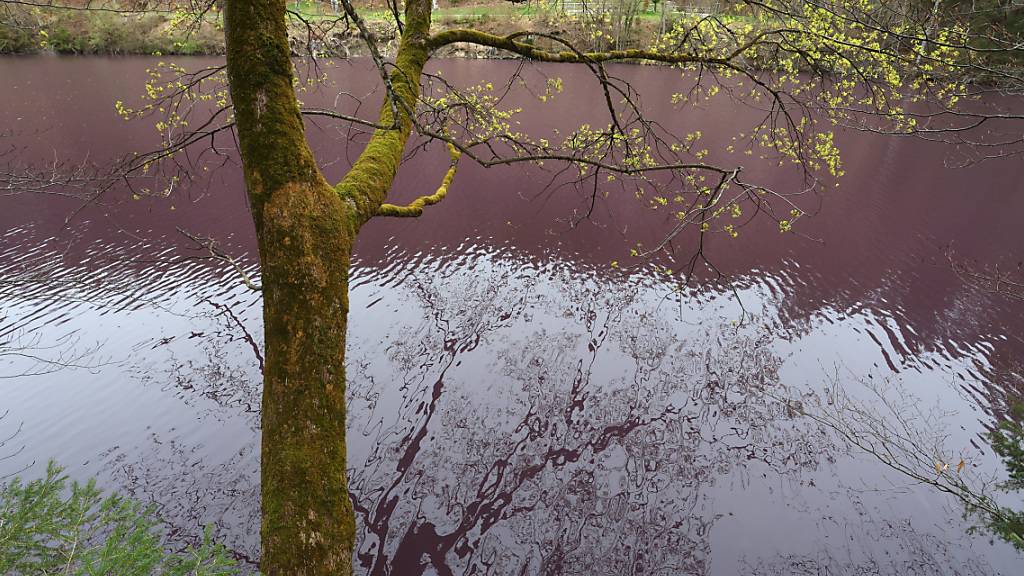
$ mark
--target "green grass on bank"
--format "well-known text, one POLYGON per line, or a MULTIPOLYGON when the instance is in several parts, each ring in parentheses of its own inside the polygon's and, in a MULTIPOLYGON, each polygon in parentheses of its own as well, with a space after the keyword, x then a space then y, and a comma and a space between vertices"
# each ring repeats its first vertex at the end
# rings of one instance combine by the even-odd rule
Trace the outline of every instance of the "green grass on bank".
MULTIPOLYGON (((469 18, 527 16, 538 13, 538 9, 525 5, 500 4, 502 5, 487 5, 444 7, 440 7, 433 10, 432 19, 437 20, 457 18, 469 18)), ((288 8, 310 19, 322 19, 338 17, 343 15, 343 10, 339 7, 337 14, 332 8, 329 2, 304 0, 300 2, 288 2, 288 8)), ((393 19, 391 12, 385 9, 360 9, 359 14, 368 21, 384 21, 393 19)))
MULTIPOLYGON (((504 3, 492 5, 472 5, 435 8, 432 13, 432 20, 470 19, 539 16, 545 13, 540 8, 527 3, 521 4, 504 3)), ((310 19, 321 19, 337 17, 344 13, 339 4, 339 11, 335 13, 329 2, 321 1, 304 0, 288 3, 288 8, 310 19)), ((390 11, 383 9, 360 9, 359 14, 368 21, 383 21, 393 19, 390 11)), ((639 12, 636 17, 640 19, 658 21, 661 17, 660 6, 651 2, 649 10, 639 12)), ((669 17, 676 17, 673 13, 669 17)))
POLYGON ((196 29, 183 30, 172 27, 172 14, 159 12, 121 13, 101 11, 67 10, 49 10, 19 14, 15 11, 11 17, 0 22, 0 54, 52 52, 62 54, 177 54, 185 55, 223 53, 223 33, 215 20, 211 18, 196 29))
MULTIPOLYGON (((202 26, 184 29, 174 26, 174 14, 166 11, 146 11, 130 13, 90 10, 39 9, 13 6, 9 9, 6 18, 0 22, 0 54, 52 52, 62 54, 146 54, 179 55, 224 54, 220 13, 207 14, 202 26)), ((532 19, 542 19, 547 23, 561 18, 533 3, 517 4, 501 3, 492 5, 473 5, 440 7, 434 10, 433 18, 442 28, 446 25, 464 25, 468 21, 486 29, 501 30, 506 22, 513 29, 532 19)), ((635 43, 653 42, 652 33, 656 35, 660 18, 659 5, 652 2, 648 11, 638 14, 632 35, 635 43)), ((335 13, 329 1, 300 0, 288 3, 288 8, 309 20, 322 20, 343 17, 335 13)), ((359 11, 369 23, 384 25, 392 21, 392 14, 385 9, 365 9, 359 11)), ((573 39, 575 17, 566 14, 564 21, 569 39, 573 39)), ((577 25, 580 39, 585 45, 590 38, 583 27, 577 25)), ((118 2, 106 2, 102 7, 118 7, 118 2)), ((670 20, 680 17, 674 14, 670 20)))

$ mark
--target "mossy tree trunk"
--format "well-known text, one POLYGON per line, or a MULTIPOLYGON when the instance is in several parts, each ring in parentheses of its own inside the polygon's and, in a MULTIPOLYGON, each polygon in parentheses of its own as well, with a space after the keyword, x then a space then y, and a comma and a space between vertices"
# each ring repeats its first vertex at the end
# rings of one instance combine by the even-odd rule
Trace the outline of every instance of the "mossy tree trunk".
POLYGON ((397 123, 391 106, 385 103, 380 117, 383 124, 396 128, 378 131, 344 180, 335 187, 325 181, 307 144, 293 86, 293 72, 287 40, 284 0, 227 0, 225 14, 228 76, 235 113, 246 184, 258 238, 263 283, 266 360, 262 409, 261 520, 262 573, 270 576, 337 575, 350 573, 356 523, 348 493, 346 452, 345 351, 348 308, 348 276, 351 251, 358 229, 377 213, 393 182, 412 125, 408 114, 419 95, 419 78, 427 56, 431 0, 408 1, 406 26, 391 83, 399 100, 397 123))
POLYGON ((257 232, 264 290, 265 362, 262 410, 261 488, 262 494, 262 573, 270 575, 340 574, 350 571, 354 521, 347 491, 345 429, 345 376, 344 361, 348 306, 348 265, 355 231, 347 208, 320 173, 305 142, 302 121, 294 95, 282 0, 230 0, 225 8, 229 80, 236 118, 246 183, 257 232))

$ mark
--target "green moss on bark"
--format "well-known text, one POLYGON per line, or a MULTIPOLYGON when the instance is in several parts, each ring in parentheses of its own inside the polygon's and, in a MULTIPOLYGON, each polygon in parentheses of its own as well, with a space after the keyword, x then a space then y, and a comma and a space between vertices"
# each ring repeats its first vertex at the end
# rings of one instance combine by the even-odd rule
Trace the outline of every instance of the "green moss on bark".
POLYGON ((285 22, 285 3, 280 0, 228 0, 225 12, 228 71, 246 181, 259 242, 264 300, 265 363, 262 414, 262 480, 261 571, 270 576, 344 575, 350 573, 355 528, 346 475, 345 349, 348 307, 348 270, 355 229, 349 207, 325 181, 307 144, 293 88, 285 22))
POLYGON ((395 61, 395 67, 390 76, 395 102, 387 101, 383 104, 379 120, 379 124, 395 128, 376 130, 366 147, 345 177, 336 187, 337 192, 354 207, 360 225, 377 214, 391 188, 413 125, 411 115, 414 111, 420 94, 420 79, 424 66, 430 55, 428 44, 430 20, 430 0, 417 0, 406 3, 406 23, 395 61))
POLYGON ((262 510, 263 574, 299 575, 350 574, 355 525, 347 488, 346 459, 345 349, 348 307, 348 271, 352 244, 340 199, 329 186, 296 184, 276 190, 264 206, 264 224, 259 235, 263 278, 266 359, 262 416, 262 510))
POLYGON ((355 526, 346 477, 345 349, 348 307, 348 271, 353 242, 360 226, 376 214, 394 180, 412 125, 411 114, 420 92, 420 76, 428 55, 430 0, 411 0, 407 3, 406 26, 390 79, 396 98, 396 112, 385 102, 380 123, 397 128, 377 131, 344 180, 334 189, 326 183, 307 144, 292 83, 293 73, 288 51, 284 0, 228 0, 225 11, 228 74, 248 191, 259 242, 264 300, 265 358, 262 422, 262 573, 272 576, 342 575, 351 573, 355 526))

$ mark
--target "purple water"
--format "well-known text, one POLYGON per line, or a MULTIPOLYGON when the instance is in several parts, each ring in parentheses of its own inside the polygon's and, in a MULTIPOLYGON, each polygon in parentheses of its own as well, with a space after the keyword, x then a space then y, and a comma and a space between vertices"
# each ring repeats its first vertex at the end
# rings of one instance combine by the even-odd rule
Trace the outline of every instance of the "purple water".
MULTIPOLYGON (((949 260, 1014 271, 1024 246, 1024 181, 1019 158, 946 169, 955 152, 940 144, 863 134, 840 135, 847 175, 797 234, 780 234, 773 222, 745 228, 739 238, 713 237, 706 251, 725 278, 705 274, 686 287, 648 267, 614 270, 636 242, 657 239, 668 222, 630 194, 613 194, 574 226, 590 199, 576 190, 545 187, 552 175, 536 168, 461 166, 447 199, 418 219, 373 221, 360 235, 352 276, 349 346, 350 478, 358 519, 357 574, 1019 574, 1020 553, 983 531, 970 536, 958 501, 889 468, 795 408, 827 405, 834 388, 856 399, 911 398, 911 405, 944 418, 912 423, 981 477, 1001 472, 982 435, 1024 391, 1024 303, 979 289, 956 274, 949 260)), ((97 476, 103 485, 157 504, 175 539, 190 541, 207 525, 251 568, 258 555, 260 357, 261 301, 225 263, 209 259, 176 229, 214 237, 256 275, 255 240, 238 167, 232 161, 167 199, 135 199, 119 188, 92 205, 58 195, 0 196, 0 341, 22 355, 0 352, 0 439, 19 431, 0 451, 0 473, 39 474, 53 457, 75 477, 97 476)), ((0 123, 10 158, 39 165, 60 157, 105 161, 155 144, 152 124, 119 121, 112 103, 139 94, 150 58, 36 58, 0 59, 0 123)), ((617 68, 645 93, 645 104, 673 130, 703 129, 712 147, 742 129, 752 113, 717 105, 695 119, 668 104, 679 74, 657 67, 617 68)), ((569 85, 568 95, 523 116, 526 127, 539 131, 600 120, 600 96, 572 92, 587 76, 573 67, 547 67, 569 85)), ((308 134, 330 177, 339 177, 364 141, 320 120, 308 134)), ((400 173, 395 198, 431 191, 446 169, 445 152, 436 146, 412 156, 400 173)), ((442 61, 432 65, 455 85, 502 80, 516 65, 492 61, 442 61)), ((374 72, 362 61, 330 69, 339 86, 375 106, 374 72)), ((778 187, 793 184, 794 175, 751 158, 747 172, 778 187)), ((680 244, 676 268, 693 252, 680 244)), ((331 93, 303 97, 330 103, 331 93)), ((183 59, 186 67, 214 61, 183 59)))

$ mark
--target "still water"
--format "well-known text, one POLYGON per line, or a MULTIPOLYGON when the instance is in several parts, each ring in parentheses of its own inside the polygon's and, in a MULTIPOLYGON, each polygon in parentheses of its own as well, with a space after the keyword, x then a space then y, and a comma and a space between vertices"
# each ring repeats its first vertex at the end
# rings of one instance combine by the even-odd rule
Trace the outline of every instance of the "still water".
MULTIPOLYGON (((983 435, 1024 392, 1024 304, 974 287, 954 273, 949 260, 1013 271, 1024 249, 1024 182, 1019 158, 954 169, 956 152, 939 144, 861 134, 841 134, 847 174, 839 188, 822 196, 798 234, 780 234, 775 224, 748 226, 737 240, 713 237, 706 252, 725 277, 702 276, 686 287, 643 266, 621 270, 633 245, 658 238, 667 223, 631 194, 612 194, 581 222, 590 197, 548 184, 552 174, 536 168, 483 169, 464 162, 445 202, 415 220, 374 221, 362 232, 353 265, 349 346, 350 476, 359 529, 357 574, 1020 574, 1022 556, 987 533, 966 534, 973 523, 956 500, 885 465, 809 414, 834 414, 855 433, 875 420, 834 408, 851 398, 886 422, 886 406, 900 405, 925 454, 965 460, 965 475, 999 478, 1000 466, 983 435)), ((59 194, 0 196, 0 416, 0 474, 36 475, 52 457, 77 478, 96 476, 104 486, 157 505, 175 542, 192 542, 207 523, 250 569, 258 559, 261 298, 177 230, 214 237, 256 277, 255 241, 238 167, 227 142, 216 168, 167 199, 135 199, 117 188, 89 207, 59 194)), ((118 121, 112 103, 138 95, 152 59, 54 58, 0 59, 0 118, 6 162, 45 163, 67 158, 100 163, 155 144, 152 124, 118 121)), ((668 104, 680 77, 666 69, 617 68, 645 93, 645 104, 671 129, 702 129, 719 149, 752 118, 751 112, 717 104, 686 115, 668 104)), ((532 130, 570 129, 583 121, 602 122, 599 100, 571 90, 588 79, 572 67, 546 66, 528 73, 564 77, 570 93, 522 120, 532 130)), ((365 138, 321 121, 310 126, 310 138, 330 177, 341 175, 365 138)), ((395 195, 400 199, 434 189, 447 164, 437 146, 413 155, 400 173, 395 195)), ((345 109, 375 105, 374 72, 362 61, 331 68, 345 109)), ((443 61, 432 65, 454 84, 499 83, 515 66, 509 62, 443 61)), ((795 184, 795 176, 748 159, 747 173, 778 188, 795 184)), ((336 94, 323 92, 303 99, 330 105, 336 94)), ((674 268, 693 254, 681 245, 674 268)), ((183 59, 187 67, 212 60, 183 59)))

